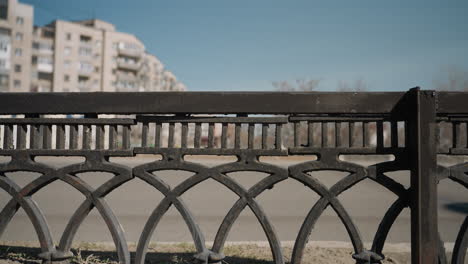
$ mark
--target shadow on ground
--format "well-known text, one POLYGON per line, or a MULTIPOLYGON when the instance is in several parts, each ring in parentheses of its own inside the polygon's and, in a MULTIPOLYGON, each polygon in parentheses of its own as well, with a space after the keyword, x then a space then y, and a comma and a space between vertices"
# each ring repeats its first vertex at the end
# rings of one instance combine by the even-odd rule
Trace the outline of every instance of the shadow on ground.
MULTIPOLYGON (((42 251, 38 248, 15 246, 0 246, 0 263, 10 263, 33 264, 41 263, 41 260, 36 257, 42 251)), ((115 251, 80 250, 72 250, 75 256, 71 259, 70 263, 83 264, 105 263, 112 264, 118 263, 118 258, 115 251)), ((158 264, 190 264, 194 263, 193 258, 194 253, 160 253, 151 252, 147 253, 145 263, 158 264)), ((225 263, 234 264, 267 264, 272 263, 269 261, 235 257, 226 257, 225 263)), ((132 261, 130 262, 134 263, 135 252, 131 252, 132 261)))
POLYGON ((459 213, 464 214, 468 214, 468 203, 458 202, 460 203, 452 203, 444 205, 446 209, 459 213))

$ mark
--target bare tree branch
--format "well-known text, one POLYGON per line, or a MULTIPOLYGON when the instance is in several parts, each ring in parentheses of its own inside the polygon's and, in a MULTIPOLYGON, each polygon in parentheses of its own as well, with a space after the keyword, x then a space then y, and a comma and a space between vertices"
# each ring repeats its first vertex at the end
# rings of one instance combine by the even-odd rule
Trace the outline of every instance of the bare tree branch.
POLYGON ((272 82, 272 85, 279 91, 315 91, 318 87, 321 81, 320 79, 296 79, 294 83, 287 81, 278 81, 272 82))
POLYGON ((452 91, 468 91, 468 71, 465 71, 460 68, 456 66, 449 66, 441 72, 441 76, 440 79, 435 81, 435 90, 452 91))

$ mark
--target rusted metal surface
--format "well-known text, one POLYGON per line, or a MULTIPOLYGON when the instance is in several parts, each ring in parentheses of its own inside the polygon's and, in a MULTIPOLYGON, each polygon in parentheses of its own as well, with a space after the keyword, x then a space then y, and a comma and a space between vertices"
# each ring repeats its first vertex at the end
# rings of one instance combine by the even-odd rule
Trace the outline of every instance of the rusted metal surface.
MULTIPOLYGON (((76 232, 93 207, 100 213, 112 235, 121 264, 131 262, 125 236, 118 219, 105 201, 106 196, 121 185, 136 178, 141 179, 164 195, 164 199, 155 206, 143 228, 136 252, 135 263, 143 264, 151 237, 160 220, 172 205, 179 211, 191 234, 196 248, 194 261, 200 263, 219 263, 224 259, 223 248, 232 227, 243 210, 248 207, 256 216, 266 235, 276 264, 285 264, 281 243, 269 218, 255 198, 286 179, 296 180, 321 196, 318 201, 310 205, 310 209, 301 226, 292 252, 291 263, 299 264, 315 224, 328 206, 335 211, 346 229, 354 248, 353 258, 359 263, 379 263, 385 257, 382 251, 389 231, 404 208, 411 208, 413 263, 446 263, 445 250, 437 232, 437 181, 451 180, 468 188, 468 163, 444 167, 436 164, 436 154, 468 155, 468 140, 467 135, 468 109, 461 98, 468 98, 468 93, 441 93, 413 89, 408 92, 378 93, 168 93, 0 94, 0 115, 21 115, 0 118, 1 146, 0 155, 11 157, 11 161, 0 165, 0 187, 11 195, 11 199, 0 212, 0 236, 18 210, 22 207, 35 227, 42 251, 40 257, 46 261, 58 261, 70 258, 70 249, 76 232), (358 228, 338 198, 339 195, 365 179, 371 179, 395 194, 397 198, 384 215, 377 231, 371 248, 365 248, 358 228), (187 190, 208 179, 215 180, 237 195, 238 199, 226 215, 219 227, 212 248, 207 247, 203 234, 190 210, 181 197, 187 190), (32 198, 33 194, 56 180, 65 182, 83 194, 86 198, 73 215, 63 233, 58 245, 54 244, 45 216, 32 198), (284 168, 259 161, 261 156, 286 156, 290 155, 317 155, 317 160, 309 161, 284 168), (341 154, 375 155, 392 154, 396 159, 366 167, 338 159, 341 154), (162 159, 132 168, 108 161, 110 156, 131 157, 139 154, 159 154, 162 159), (84 162, 60 168, 54 168, 35 161, 35 156, 85 156, 84 162), (234 155, 238 161, 211 167, 185 160, 186 155, 234 155), (258 170, 269 175, 248 189, 233 180, 227 173, 258 170), (153 172, 162 170, 184 170, 195 174, 172 188, 153 172), (111 173, 115 176, 97 188, 93 188, 80 179, 78 173, 99 171, 111 173), (324 170, 347 172, 347 176, 329 188, 309 173, 324 170), (4 174, 17 171, 37 172, 43 175, 22 188, 4 174), (411 187, 407 188, 385 174, 400 170, 411 170, 411 187), (437 139, 437 133, 444 134, 444 125, 449 124, 451 139, 447 144, 437 139)), ((460 229, 453 251, 452 263, 463 263, 468 246, 468 216, 460 229)))

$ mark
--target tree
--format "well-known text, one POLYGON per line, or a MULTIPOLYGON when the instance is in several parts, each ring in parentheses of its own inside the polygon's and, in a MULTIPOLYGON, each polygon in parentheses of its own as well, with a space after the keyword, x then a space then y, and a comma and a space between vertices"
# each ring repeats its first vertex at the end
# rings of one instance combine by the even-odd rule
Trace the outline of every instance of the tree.
POLYGON ((449 66, 442 70, 441 75, 438 80, 435 81, 435 89, 445 91, 468 91, 468 71, 463 70, 457 66, 449 66))
POLYGON ((320 79, 296 79, 295 82, 285 81, 278 81, 272 82, 272 85, 279 91, 313 91, 317 89, 321 81, 320 79))
POLYGON ((357 92, 362 91, 366 91, 368 90, 368 86, 366 82, 363 78, 359 78, 353 82, 345 81, 340 81, 338 84, 337 92, 338 91, 346 92, 355 91, 357 92))

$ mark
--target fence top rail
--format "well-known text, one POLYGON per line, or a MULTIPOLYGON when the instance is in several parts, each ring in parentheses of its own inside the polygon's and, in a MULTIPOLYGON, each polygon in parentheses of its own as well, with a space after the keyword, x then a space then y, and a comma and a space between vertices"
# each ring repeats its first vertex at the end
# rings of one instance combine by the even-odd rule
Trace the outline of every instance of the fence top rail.
POLYGON ((0 114, 140 114, 273 114, 318 114, 323 113, 338 114, 342 113, 373 114, 389 113, 406 93, 402 92, 254 92, 154 92, 122 93, 97 92, 93 93, 0 93, 0 114))
MULTIPOLYGON (((378 114, 387 114, 392 112, 397 105, 402 105, 406 92, 128 92, 115 93, 111 92, 95 92, 93 93, 0 93, 0 114, 294 114, 378 114)), ((468 98, 468 92, 437 92, 438 115, 468 114, 468 109, 466 105, 468 98)))

